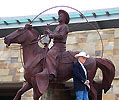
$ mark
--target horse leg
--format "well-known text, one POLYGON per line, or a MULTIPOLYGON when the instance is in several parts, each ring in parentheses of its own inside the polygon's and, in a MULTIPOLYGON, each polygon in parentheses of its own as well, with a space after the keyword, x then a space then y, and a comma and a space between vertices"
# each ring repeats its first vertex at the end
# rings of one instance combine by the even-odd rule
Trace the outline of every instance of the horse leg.
POLYGON ((35 100, 39 100, 39 98, 43 95, 41 93, 37 93, 39 92, 38 87, 37 89, 33 89, 33 93, 34 91, 33 95, 33 99, 35 100))
POLYGON ((97 92, 92 83, 91 88, 91 97, 92 99, 90 100, 97 100, 97 92))
POLYGON ((42 95, 39 90, 37 86, 36 81, 34 85, 36 86, 34 87, 33 85, 33 99, 35 100, 39 100, 40 96, 42 95))
POLYGON ((17 93, 14 99, 12 100, 21 100, 21 95, 28 90, 32 88, 32 86, 27 82, 17 93))
POLYGON ((33 88, 33 99, 35 100, 39 100, 39 99, 42 94, 41 94, 37 85, 37 83, 35 79, 36 78, 31 78, 31 80, 33 88))

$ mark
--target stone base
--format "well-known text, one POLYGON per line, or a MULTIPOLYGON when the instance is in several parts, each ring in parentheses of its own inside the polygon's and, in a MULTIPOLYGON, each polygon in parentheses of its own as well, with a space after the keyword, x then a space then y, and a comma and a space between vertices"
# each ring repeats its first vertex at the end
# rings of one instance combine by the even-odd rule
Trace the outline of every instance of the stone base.
MULTIPOLYGON (((61 83, 63 84, 55 84, 57 83, 53 84, 50 84, 48 90, 47 89, 46 93, 43 94, 45 95, 43 95, 41 100, 76 100, 75 92, 74 92, 72 84, 74 83, 69 82, 64 83, 66 84, 61 83), (68 86, 67 84, 68 83, 68 86)), ((102 92, 98 93, 98 95, 97 100, 102 100, 102 92)), ((89 96, 89 100, 93 100, 90 98, 89 96)), ((103 100, 107 100, 109 99, 105 99, 103 100)))
POLYGON ((50 84, 48 89, 46 93, 42 96, 42 100, 75 100, 75 95, 73 94, 75 94, 73 90, 73 88, 66 87, 65 84, 50 84))

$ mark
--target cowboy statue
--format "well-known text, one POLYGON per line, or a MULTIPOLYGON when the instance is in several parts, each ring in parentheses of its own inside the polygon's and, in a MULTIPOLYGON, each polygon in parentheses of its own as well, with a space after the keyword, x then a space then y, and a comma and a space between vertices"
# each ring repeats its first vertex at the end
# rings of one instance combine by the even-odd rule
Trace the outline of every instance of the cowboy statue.
POLYGON ((55 69, 56 69, 56 59, 58 55, 65 51, 66 51, 66 43, 67 37, 69 30, 67 23, 68 24, 69 22, 69 15, 66 11, 62 10, 59 10, 58 13, 59 17, 58 20, 59 24, 53 32, 48 28, 44 31, 48 34, 50 35, 48 36, 52 39, 53 39, 54 46, 53 44, 52 48, 47 52, 46 60, 46 64, 45 67, 49 69, 48 70, 50 80, 52 80, 56 79, 57 75, 57 73, 55 69))
POLYGON ((69 30, 67 23, 68 24, 70 19, 69 16, 69 14, 65 11, 63 10, 59 10, 58 13, 59 16, 58 19, 59 24, 53 32, 47 27, 45 30, 45 33, 48 34, 50 39, 53 39, 53 43, 54 43, 52 47, 50 49, 46 50, 46 55, 44 61, 43 67, 43 71, 37 74, 36 77, 38 84, 39 91, 43 94, 48 87, 49 82, 52 81, 56 81, 57 79, 57 74, 56 67, 60 66, 57 63, 58 60, 56 59, 60 57, 57 57, 62 54, 62 53, 66 51, 66 42, 69 30))

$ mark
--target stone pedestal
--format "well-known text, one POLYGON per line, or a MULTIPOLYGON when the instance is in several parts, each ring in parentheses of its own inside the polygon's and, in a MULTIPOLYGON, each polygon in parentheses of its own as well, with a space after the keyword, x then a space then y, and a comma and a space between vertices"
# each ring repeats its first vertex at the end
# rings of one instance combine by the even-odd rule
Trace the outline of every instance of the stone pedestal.
MULTIPOLYGON (((47 89, 46 94, 45 92, 41 99, 42 100, 76 100, 75 91, 74 93, 73 87, 73 83, 71 82, 65 82, 64 84, 62 83, 63 84, 59 83, 50 84, 48 90, 47 89)), ((98 91, 98 95, 97 100, 102 100, 102 91, 98 91)), ((89 100, 91 100, 93 99, 89 97, 89 100)))
POLYGON ((75 94, 72 87, 68 87, 64 84, 50 84, 50 85, 46 93, 43 95, 41 100, 75 100, 75 95, 73 94, 75 94))

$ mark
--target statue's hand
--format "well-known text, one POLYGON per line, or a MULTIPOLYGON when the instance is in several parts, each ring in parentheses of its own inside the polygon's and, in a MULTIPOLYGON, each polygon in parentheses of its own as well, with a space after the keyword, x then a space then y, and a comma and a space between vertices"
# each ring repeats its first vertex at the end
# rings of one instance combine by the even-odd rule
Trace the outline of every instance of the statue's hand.
POLYGON ((45 34, 50 34, 50 30, 49 29, 45 29, 47 30, 44 30, 45 34))

